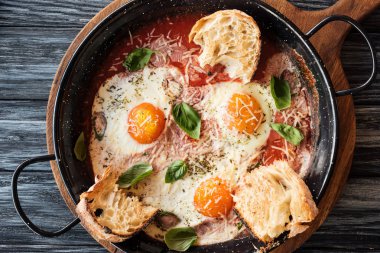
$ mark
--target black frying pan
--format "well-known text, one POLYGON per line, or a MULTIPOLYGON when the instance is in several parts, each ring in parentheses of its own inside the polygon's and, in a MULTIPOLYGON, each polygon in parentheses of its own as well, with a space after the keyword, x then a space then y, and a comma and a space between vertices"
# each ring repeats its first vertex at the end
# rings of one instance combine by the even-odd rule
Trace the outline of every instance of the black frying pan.
MULTIPOLYGON (((258 1, 245 1, 223 0, 205 1, 189 0, 181 1, 145 0, 135 0, 124 5, 104 19, 84 40, 70 61, 60 84, 55 104, 53 124, 53 138, 55 149, 55 154, 36 157, 24 162, 15 170, 12 182, 12 191, 15 207, 20 216, 27 226, 36 233, 48 237, 57 236, 64 233, 80 222, 77 218, 64 228, 55 232, 42 230, 32 223, 21 208, 17 191, 17 180, 22 170, 30 164, 45 161, 56 160, 63 180, 68 191, 74 202, 78 203, 80 194, 88 189, 93 183, 93 177, 89 169, 91 165, 82 163, 75 159, 73 149, 76 140, 83 127, 83 120, 86 116, 91 114, 92 99, 88 95, 91 89, 90 78, 96 67, 117 39, 118 35, 129 29, 133 30, 140 24, 167 15, 196 12, 209 13, 222 9, 239 9, 250 15, 255 19, 263 33, 274 34, 277 39, 295 50, 303 57, 316 80, 316 87, 319 99, 319 103, 312 107, 312 116, 319 120, 319 133, 316 141, 313 162, 311 166, 311 173, 304 179, 313 194, 314 200, 318 203, 327 187, 334 163, 338 141, 338 122, 336 104, 336 97, 354 94, 368 87, 375 78, 376 68, 375 52, 369 39, 358 23, 346 16, 331 16, 322 21, 308 32, 304 34, 280 13, 269 6, 258 1), (354 88, 340 91, 334 91, 328 74, 315 50, 308 40, 327 23, 337 20, 347 22, 360 32, 366 41, 371 53, 373 65, 371 75, 365 83, 354 88)), ((257 247, 266 246, 253 238, 248 237, 208 246, 190 248, 189 252, 253 252, 252 244, 257 247)), ((141 233, 123 243, 115 244, 118 248, 127 252, 160 252, 168 250, 164 244, 150 239, 145 234, 141 233)), ((283 236, 278 243, 287 237, 283 236)))

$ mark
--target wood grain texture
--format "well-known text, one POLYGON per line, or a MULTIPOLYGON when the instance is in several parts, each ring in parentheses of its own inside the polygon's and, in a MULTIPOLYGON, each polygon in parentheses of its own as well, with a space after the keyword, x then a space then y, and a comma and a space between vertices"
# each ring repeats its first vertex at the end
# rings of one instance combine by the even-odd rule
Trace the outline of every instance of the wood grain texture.
MULTIPOLYGON (((0 70, 0 87, 1 91, 0 95, 0 99, 32 99, 47 100, 54 75, 57 68, 57 63, 60 61, 71 42, 80 30, 80 28, 51 28, 41 27, 37 28, 11 27, 2 27, 0 30, 0 70)), ((353 31, 344 45, 343 49, 342 60, 349 82, 354 84, 359 82, 365 80, 366 74, 370 72, 369 58, 369 54, 359 34, 353 31)), ((371 90, 366 90, 354 97, 355 103, 369 104, 375 104, 380 105, 380 76, 378 76, 376 81, 371 90)), ((380 40, 380 34, 375 32, 369 33, 375 42, 380 40)), ((367 31, 367 27, 373 28, 373 22, 367 22, 367 19, 362 22, 367 31)), ((380 43, 374 43, 378 53, 380 59, 380 43)), ((380 21, 380 9, 374 12, 380 21)))
MULTIPOLYGON (((319 210, 318 216, 311 224, 308 230, 288 240, 273 252, 289 252, 301 246, 324 221, 329 213, 332 209, 342 190, 349 173, 351 166, 356 138, 356 123, 352 96, 346 96, 338 99, 337 102, 339 126, 339 146, 332 176, 324 196, 318 206, 319 210)), ((307 32, 319 22, 330 15, 347 15, 357 20, 361 20, 366 15, 379 6, 380 2, 371 0, 363 1, 341 0, 329 7, 325 9, 313 12, 302 10, 285 1, 280 2, 272 0, 268 0, 267 2, 280 11, 292 21, 305 33, 307 32)), ((345 38, 348 33, 350 26, 342 22, 334 22, 326 25, 318 32, 312 36, 310 40, 322 59, 329 74, 335 90, 344 90, 350 87, 346 78, 340 58, 341 48, 345 38)))
MULTIPOLYGON (((0 219, 5 226, 0 227, 0 252, 106 252, 79 226, 61 237, 48 239, 35 235, 26 228, 16 214, 11 203, 10 192, 11 171, 25 158, 46 153, 45 140, 45 122, 46 102, 53 77, 60 59, 79 30, 94 14, 110 2, 100 0, 83 2, 62 0, 54 1, 12 1, 0 0, 0 208, 0 219)), ((323 225, 299 251, 304 252, 380 252, 379 192, 380 174, 380 145, 379 141, 380 131, 380 81, 379 74, 373 88, 354 97, 357 120, 357 141, 351 174, 342 196, 323 225)), ((49 227, 53 229, 71 220, 72 216, 60 196, 47 162, 30 170, 20 177, 21 185, 22 205, 27 207, 37 224, 48 221, 49 227), (40 202, 45 202, 49 208, 41 208, 40 202)), ((343 46, 342 58, 349 82, 364 80, 369 69, 366 47, 356 32, 351 32, 343 46)), ((380 25, 380 9, 363 20, 363 25, 374 39, 376 47, 379 53, 380 25)), ((321 9, 332 4, 334 0, 304 1, 293 1, 299 6, 311 9, 321 9)))
MULTIPOLYGON (((362 177, 349 179, 344 193, 334 209, 318 232, 314 234, 311 240, 307 242, 300 252, 305 252, 309 250, 320 250, 324 249, 330 252, 350 249, 354 250, 374 248, 379 249, 380 236, 378 227, 380 223, 380 208, 378 204, 380 200, 380 187, 373 188, 373 185, 380 185, 380 177, 370 178, 362 177), (363 196, 362 191, 369 193, 363 196)), ((78 246, 84 252, 105 252, 86 232, 81 226, 77 226, 71 231, 57 238, 44 238, 34 234, 29 230, 25 226, 14 211, 11 201, 10 192, 10 182, 11 172, 0 173, 0 205, 2 209, 0 216, 2 223, 0 230, 0 252, 70 252, 78 246), (8 247, 9 251, 2 251, 1 246, 8 247)), ((35 223, 41 225, 46 229, 52 229, 61 226, 73 218, 62 199, 51 173, 41 173, 41 168, 35 167, 27 170, 20 178, 20 191, 22 204, 35 223), (41 201, 45 204, 48 208, 41 207, 41 201)), ((42 166, 49 169, 47 164, 42 166)))
POLYGON ((50 0, 20 0, 16 1, 10 0, 2 0, 0 8, 0 22, 1 26, 24 27, 77 27, 81 28, 100 10, 112 1, 110 0, 97 0, 85 1, 85 4, 82 4, 82 1, 74 0, 48 1, 50 0))
MULTIPOLYGON (((46 112, 46 101, 38 100, 0 100, 0 149, 5 151, 0 153, 0 173, 3 171, 13 171, 16 166, 25 158, 43 154, 46 152, 46 138, 45 134, 46 128, 45 124, 46 112), (13 148, 15 145, 22 147, 22 150, 13 148)), ((380 106, 357 105, 355 108, 357 120, 357 139, 356 146, 351 174, 352 177, 359 177, 380 176, 380 170, 379 166, 380 162, 380 106)))
POLYGON ((0 29, 0 70, 0 87, 1 91, 0 95, 0 99, 14 100, 15 99, 34 99, 47 100, 53 78, 60 60, 73 39, 80 29, 62 28, 58 29, 54 28, 24 28, 4 27, 0 29))

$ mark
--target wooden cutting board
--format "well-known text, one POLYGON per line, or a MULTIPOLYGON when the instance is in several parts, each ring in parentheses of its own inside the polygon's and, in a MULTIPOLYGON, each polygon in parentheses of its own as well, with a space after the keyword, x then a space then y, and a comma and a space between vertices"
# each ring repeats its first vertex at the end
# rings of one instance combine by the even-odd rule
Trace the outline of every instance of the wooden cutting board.
MULTIPOLYGON (((356 137, 356 129, 355 114, 352 96, 346 96, 337 98, 339 122, 340 127, 339 132, 339 144, 337 158, 333 174, 325 194, 319 205, 320 213, 307 231, 287 241, 279 247, 274 250, 274 252, 291 252, 301 246, 324 221, 332 209, 343 188, 349 173, 352 161, 356 137)), ((380 0, 340 0, 332 6, 326 9, 318 11, 309 11, 301 10, 284 0, 263 0, 282 13, 295 24, 304 32, 308 31, 316 24, 326 17, 335 14, 351 16, 354 19, 359 21, 371 12, 380 6, 380 0)), ((340 90, 350 88, 343 70, 340 58, 340 53, 343 42, 350 29, 350 25, 340 22, 332 22, 324 27, 323 29, 312 37, 311 41, 324 62, 332 80, 335 90, 340 90)), ((128 2, 128 0, 115 0, 100 12, 92 19, 89 22, 76 37, 67 51, 60 64, 57 71, 52 85, 47 108, 47 118, 46 123, 48 152, 54 154, 53 136, 52 132, 54 105, 58 87, 69 60, 82 41, 97 24, 116 9, 128 2)), ((71 199, 66 189, 58 169, 57 164, 53 161, 51 165, 53 173, 59 189, 67 205, 75 216, 75 204, 71 199)), ((117 249, 109 243, 104 241, 98 242, 111 252, 117 252, 117 249)))

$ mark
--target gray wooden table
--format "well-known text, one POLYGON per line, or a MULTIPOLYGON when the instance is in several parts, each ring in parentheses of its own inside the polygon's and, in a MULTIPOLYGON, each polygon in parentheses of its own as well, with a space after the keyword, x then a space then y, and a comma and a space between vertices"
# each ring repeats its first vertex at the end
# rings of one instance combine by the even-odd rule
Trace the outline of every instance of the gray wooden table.
MULTIPOLYGON (((72 0, 0 0, 0 252, 105 252, 80 225, 64 235, 56 238, 44 238, 34 234, 26 228, 15 212, 11 197, 10 179, 16 166, 25 159, 46 153, 45 126, 45 117, 47 101, 51 83, 60 60, 71 41, 88 20, 109 3, 109 0, 76 1, 72 0)), ((378 73, 376 81, 372 88, 363 92, 354 98, 357 120, 357 141, 351 173, 343 194, 332 212, 323 225, 299 251, 304 252, 380 252, 380 76, 378 73)), ((58 228, 73 218, 60 196, 48 164, 40 165, 28 169, 20 178, 20 192, 22 205, 36 223, 47 229, 58 228)), ((341 52, 347 76, 351 83, 363 81, 370 71, 369 55, 360 35, 353 31, 348 37, 341 52)), ((380 57, 380 8, 364 20, 362 24, 372 37, 380 57)), ((325 8, 336 1, 330 0, 293 0, 299 7, 314 9, 325 8)))

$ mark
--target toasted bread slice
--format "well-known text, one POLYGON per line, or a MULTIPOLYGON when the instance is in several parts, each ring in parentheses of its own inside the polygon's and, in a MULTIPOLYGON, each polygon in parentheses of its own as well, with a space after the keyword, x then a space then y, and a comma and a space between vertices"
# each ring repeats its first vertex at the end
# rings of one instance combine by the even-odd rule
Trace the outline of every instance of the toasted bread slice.
POLYGON ((246 175, 241 184, 236 189, 234 198, 236 211, 256 237, 265 242, 270 242, 281 234, 286 231, 290 231, 289 238, 306 230, 308 226, 304 224, 310 222, 316 217, 318 210, 312 198, 312 196, 307 186, 301 178, 289 166, 287 162, 282 161, 278 161, 269 166, 262 166, 254 170, 246 175))
POLYGON ((257 68, 260 56, 261 47, 260 30, 253 18, 242 11, 236 10, 223 10, 216 12, 197 21, 193 27, 189 35, 189 42, 193 41, 202 47, 202 52, 199 57, 200 66, 203 67, 207 64, 213 66, 219 63, 226 66, 226 71, 231 78, 240 78, 245 83, 249 82, 257 68))
POLYGON ((119 189, 117 182, 119 176, 118 172, 108 168, 105 172, 102 178, 87 191, 80 196, 80 201, 77 206, 76 211, 81 221, 82 225, 100 240, 106 240, 112 242, 121 242, 128 238, 145 227, 158 211, 156 208, 145 205, 139 201, 138 197, 128 195, 124 189, 119 189))

